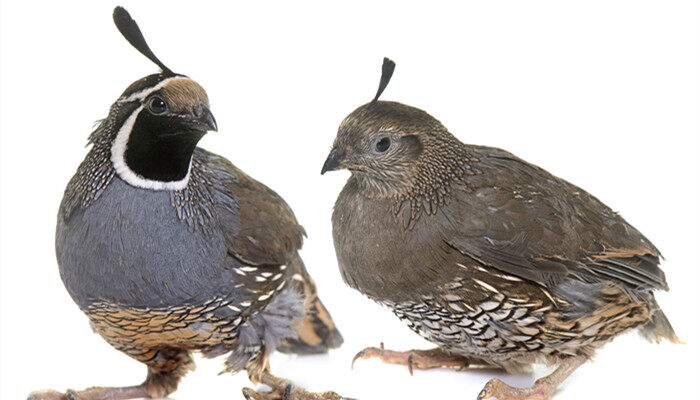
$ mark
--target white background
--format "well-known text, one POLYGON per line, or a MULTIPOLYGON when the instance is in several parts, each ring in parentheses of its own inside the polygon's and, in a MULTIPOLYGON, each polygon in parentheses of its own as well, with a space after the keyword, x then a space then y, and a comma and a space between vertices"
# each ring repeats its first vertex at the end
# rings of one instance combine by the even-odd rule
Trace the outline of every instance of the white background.
MULTIPOLYGON (((697 1, 515 1, 420 5, 352 2, 344 6, 323 2, 122 2, 141 26, 154 52, 174 71, 190 75, 206 88, 221 131, 206 136, 200 145, 225 157, 284 196, 309 234, 302 255, 319 286, 319 292, 346 338, 345 346, 324 357, 272 356, 273 371, 313 390, 334 389, 343 394, 364 399, 475 398, 493 372, 418 371, 412 378, 403 367, 362 360, 350 371, 351 356, 363 347, 384 341, 391 348, 431 347, 387 312, 344 285, 339 275, 331 238, 331 208, 349 173, 318 174, 343 117, 375 95, 383 55, 397 61, 396 73, 383 97, 427 110, 465 142, 503 147, 594 193, 649 237, 666 256, 664 267, 672 291, 660 294, 658 299, 686 345, 650 345, 632 333, 613 341, 569 380, 556 399, 625 398, 700 398, 700 299, 699 294, 700 198, 700 53, 699 9, 697 1)), ((0 19, 1 246, 0 399, 22 399, 33 389, 135 384, 141 382, 146 368, 111 348, 92 330, 59 281, 53 246, 55 216, 65 185, 86 153, 84 146, 94 121, 105 116, 110 105, 132 81, 156 71, 156 67, 130 47, 111 23, 112 2, 3 1, 0 19)), ((179 399, 239 399, 241 386, 249 384, 244 374, 217 376, 223 359, 201 360, 173 397, 179 399)), ((534 375, 499 376, 512 385, 528 385, 547 371, 538 368, 534 375)))

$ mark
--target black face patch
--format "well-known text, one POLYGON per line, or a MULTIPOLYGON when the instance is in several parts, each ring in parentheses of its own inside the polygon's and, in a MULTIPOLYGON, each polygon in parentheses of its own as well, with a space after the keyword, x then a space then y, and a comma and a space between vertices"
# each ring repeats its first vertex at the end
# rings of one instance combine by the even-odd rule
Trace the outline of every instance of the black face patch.
POLYGON ((166 113, 162 115, 155 115, 144 109, 136 119, 127 143, 126 151, 124 157, 126 165, 133 171, 146 179, 164 182, 180 181, 186 177, 192 155, 197 144, 206 132, 192 129, 184 118, 166 113))

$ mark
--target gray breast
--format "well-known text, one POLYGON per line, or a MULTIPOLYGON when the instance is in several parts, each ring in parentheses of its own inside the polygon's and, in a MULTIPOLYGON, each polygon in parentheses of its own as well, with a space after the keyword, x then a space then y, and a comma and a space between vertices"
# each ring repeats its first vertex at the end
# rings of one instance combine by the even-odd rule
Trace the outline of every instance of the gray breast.
POLYGON ((59 218, 56 235, 56 250, 61 276, 70 294, 81 308, 97 301, 105 301, 131 307, 145 307, 196 304, 224 295, 233 287, 231 271, 225 267, 236 261, 227 256, 224 240, 221 233, 215 229, 205 232, 191 228, 178 217, 168 191, 153 191, 136 188, 115 177, 99 198, 86 208, 79 207, 65 220, 59 218))

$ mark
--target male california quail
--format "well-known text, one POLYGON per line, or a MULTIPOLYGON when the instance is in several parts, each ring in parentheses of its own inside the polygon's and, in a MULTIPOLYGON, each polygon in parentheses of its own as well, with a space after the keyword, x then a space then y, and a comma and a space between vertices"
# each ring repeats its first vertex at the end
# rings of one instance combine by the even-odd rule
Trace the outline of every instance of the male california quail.
POLYGON ((389 308, 414 331, 439 346, 436 350, 400 352, 374 348, 363 349, 356 358, 378 357, 386 361, 424 368, 443 366, 488 365, 511 370, 541 362, 558 365, 558 369, 529 388, 513 388, 496 379, 490 380, 478 398, 519 399, 548 399, 561 382, 592 355, 596 349, 619 334, 637 327, 649 341, 678 340, 667 318, 657 304, 652 291, 669 289, 659 265, 660 252, 639 231, 589 193, 503 150, 461 143, 437 120, 422 110, 394 102, 377 101, 393 73, 395 63, 385 58, 379 89, 375 99, 352 112, 340 125, 332 150, 321 172, 344 168, 353 173, 337 199, 332 217, 334 241, 341 273, 347 284, 389 308))
POLYGON ((273 191, 245 174, 222 157, 195 146, 208 130, 218 130, 204 88, 186 76, 172 72, 152 53, 135 22, 122 7, 115 8, 113 18, 119 30, 133 46, 163 70, 132 83, 110 108, 109 114, 90 136, 91 149, 67 186, 59 211, 56 234, 56 251, 61 277, 71 297, 88 316, 92 327, 112 346, 148 366, 148 376, 142 385, 120 388, 95 388, 63 394, 54 391, 36 392, 29 397, 35 399, 93 400, 164 397, 175 390, 181 377, 194 367, 190 352, 199 350, 208 357, 229 353, 224 370, 234 373, 246 369, 252 381, 265 383, 275 390, 264 394, 244 389, 246 399, 294 398, 301 399, 338 398, 335 393, 311 394, 269 374, 268 355, 274 349, 296 353, 320 353, 339 346, 343 341, 321 301, 298 253, 304 233, 287 204, 273 191))

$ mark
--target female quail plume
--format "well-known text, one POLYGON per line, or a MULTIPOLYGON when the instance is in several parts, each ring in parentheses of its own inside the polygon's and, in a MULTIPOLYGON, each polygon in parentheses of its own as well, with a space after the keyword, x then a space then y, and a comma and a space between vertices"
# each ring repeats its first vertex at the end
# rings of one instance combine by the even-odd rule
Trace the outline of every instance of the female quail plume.
POLYGON ((557 365, 558 369, 529 388, 513 388, 493 378, 479 395, 479 399, 548 399, 562 381, 589 358, 597 348, 623 332, 637 327, 649 341, 678 341, 671 326, 655 300, 653 290, 668 288, 659 263, 660 253, 649 240, 617 214, 587 192, 503 150, 461 143, 437 120, 424 111, 395 102, 377 101, 393 73, 395 63, 385 58, 379 89, 375 99, 352 112, 341 124, 332 149, 321 172, 344 168, 353 173, 337 199, 332 217, 334 242, 341 273, 347 284, 389 308, 416 333, 439 346, 436 350, 399 352, 370 347, 357 354, 356 359, 373 357, 418 368, 446 366, 489 365, 512 371, 539 362, 557 365))
POLYGON ((316 294, 315 286, 298 254, 305 232, 286 203, 273 191, 245 174, 222 157, 195 147, 208 130, 218 130, 204 89, 189 77, 171 72, 150 50, 135 22, 122 7, 115 8, 113 18, 119 30, 132 45, 161 68, 162 72, 144 77, 128 87, 90 137, 91 148, 67 187, 59 210, 56 234, 56 251, 61 276, 70 295, 88 317, 93 328, 112 346, 148 366, 148 378, 140 385, 121 388, 94 388, 62 394, 54 391, 34 392, 30 399, 103 400, 137 398, 163 398, 175 390, 181 377, 194 367, 190 352, 198 350, 208 357, 230 353, 224 365, 227 372, 246 370, 253 382, 263 382, 274 390, 263 394, 244 388, 246 399, 299 399, 340 398, 332 392, 312 394, 270 374, 267 355, 274 349, 295 353, 320 353, 339 346, 343 340, 316 294))

